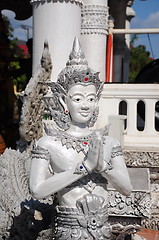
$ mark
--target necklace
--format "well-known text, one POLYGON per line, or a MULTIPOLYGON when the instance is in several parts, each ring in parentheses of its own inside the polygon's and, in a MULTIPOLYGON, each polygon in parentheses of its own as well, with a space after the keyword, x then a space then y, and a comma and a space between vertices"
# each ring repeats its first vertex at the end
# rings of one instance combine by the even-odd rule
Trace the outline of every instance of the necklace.
POLYGON ((97 137, 96 132, 99 132, 102 137, 108 135, 109 126, 106 126, 105 128, 98 130, 93 131, 91 134, 83 137, 78 137, 71 135, 68 134, 62 131, 59 131, 55 129, 50 129, 45 126, 45 130, 47 134, 47 135, 56 137, 55 138, 55 141, 61 141, 61 142, 63 146, 65 145, 67 149, 72 148, 78 152, 78 153, 82 151, 84 154, 86 156, 89 149, 89 145, 91 141, 95 140, 97 137))

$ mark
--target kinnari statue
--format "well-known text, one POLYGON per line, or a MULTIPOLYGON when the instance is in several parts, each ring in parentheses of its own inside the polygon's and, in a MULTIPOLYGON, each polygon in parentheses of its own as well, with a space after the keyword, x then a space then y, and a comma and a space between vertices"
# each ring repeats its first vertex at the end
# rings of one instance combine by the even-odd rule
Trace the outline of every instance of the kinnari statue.
POLYGON ((56 129, 50 129, 46 123, 45 127, 46 135, 40 138, 35 144, 31 155, 32 159, 30 177, 30 188, 32 195, 35 199, 42 199, 56 193, 57 203, 56 210, 57 214, 56 218, 55 239, 65 240, 64 239, 82 240, 87 239, 91 240, 104 239, 110 239, 110 228, 108 222, 108 203, 107 182, 110 181, 117 191, 126 196, 130 194, 132 189, 127 169, 125 165, 121 147, 117 140, 108 136, 108 126, 100 130, 91 130, 98 116, 98 103, 103 86, 99 79, 99 73, 93 71, 88 65, 77 38, 75 38, 72 50, 65 68, 61 72, 58 77, 57 83, 48 83, 52 91, 52 106, 50 109, 52 117, 57 125, 56 129), (51 167, 53 174, 47 178, 47 174, 49 167, 51 167))

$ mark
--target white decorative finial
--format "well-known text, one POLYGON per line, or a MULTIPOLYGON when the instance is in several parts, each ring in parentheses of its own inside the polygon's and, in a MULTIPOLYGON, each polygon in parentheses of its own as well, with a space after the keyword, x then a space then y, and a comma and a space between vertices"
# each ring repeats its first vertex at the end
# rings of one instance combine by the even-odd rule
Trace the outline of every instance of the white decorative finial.
POLYGON ((78 38, 76 36, 73 43, 73 47, 71 53, 70 53, 68 62, 66 64, 67 67, 77 66, 78 65, 82 66, 83 69, 86 69, 88 66, 88 64, 85 58, 85 56, 81 49, 80 43, 78 38))
POLYGON ((75 53, 82 52, 81 49, 80 43, 78 37, 75 37, 73 44, 73 46, 72 51, 77 52, 75 53))

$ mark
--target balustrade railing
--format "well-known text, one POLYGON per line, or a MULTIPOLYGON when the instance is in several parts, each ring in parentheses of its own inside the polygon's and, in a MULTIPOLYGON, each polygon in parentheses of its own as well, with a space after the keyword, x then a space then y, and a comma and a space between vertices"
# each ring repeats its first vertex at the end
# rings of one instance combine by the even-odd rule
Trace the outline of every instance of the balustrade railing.
POLYGON ((119 120, 126 121, 125 125, 125 129, 121 130, 118 126, 113 125, 114 133, 120 131, 120 134, 124 134, 123 137, 123 142, 124 148, 131 149, 146 149, 152 151, 158 149, 159 151, 159 117, 157 117, 158 113, 159 103, 159 84, 105 84, 100 104, 100 113, 99 120, 96 127, 101 127, 108 123, 110 116, 122 114, 126 115, 126 120, 124 120, 119 115, 119 120), (124 102, 123 106, 120 105, 124 102))

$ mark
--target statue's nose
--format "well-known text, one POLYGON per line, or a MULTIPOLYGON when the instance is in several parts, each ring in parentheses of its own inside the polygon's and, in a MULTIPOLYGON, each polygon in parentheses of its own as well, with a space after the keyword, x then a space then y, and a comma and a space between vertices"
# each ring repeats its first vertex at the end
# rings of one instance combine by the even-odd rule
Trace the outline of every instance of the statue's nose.
POLYGON ((83 102, 81 109, 84 110, 88 110, 89 109, 89 105, 87 100, 85 99, 83 102))
POLYGON ((89 110, 89 109, 88 105, 84 104, 81 108, 81 109, 87 111, 85 110, 89 110))

